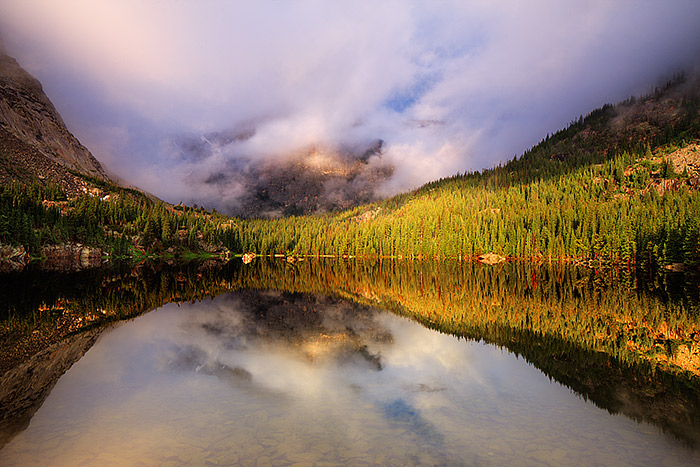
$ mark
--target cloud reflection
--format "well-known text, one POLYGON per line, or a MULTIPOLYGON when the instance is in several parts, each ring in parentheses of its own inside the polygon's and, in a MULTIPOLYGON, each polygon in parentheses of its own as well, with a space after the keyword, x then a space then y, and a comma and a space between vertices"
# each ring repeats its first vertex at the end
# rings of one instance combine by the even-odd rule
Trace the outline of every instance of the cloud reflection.
POLYGON ((61 378, 28 427, 0 451, 0 463, 7 465, 89 465, 153 463, 247 465, 265 457, 278 464, 311 463, 371 463, 384 458, 387 463, 429 465, 485 463, 513 464, 542 452, 561 450, 562 464, 593 455, 594 463, 613 464, 631 460, 685 460, 675 445, 664 444, 663 436, 642 431, 629 419, 614 417, 584 401, 506 352, 432 331, 408 320, 368 307, 322 296, 271 292, 242 292, 182 305, 171 304, 120 325, 107 334, 61 378), (614 449, 620 436, 629 437, 625 450, 614 449))

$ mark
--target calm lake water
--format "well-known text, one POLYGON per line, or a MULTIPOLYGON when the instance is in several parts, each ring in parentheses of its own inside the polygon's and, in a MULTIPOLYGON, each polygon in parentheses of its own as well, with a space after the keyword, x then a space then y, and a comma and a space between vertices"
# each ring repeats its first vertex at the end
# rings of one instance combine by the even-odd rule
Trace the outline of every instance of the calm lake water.
MULTIPOLYGON (((501 346, 444 334, 371 304, 377 299, 351 300, 341 294, 291 291, 282 286, 261 290, 248 284, 200 301, 166 304, 134 319, 110 325, 91 348, 58 381, 29 424, 0 450, 0 465, 542 465, 699 465, 700 451, 691 444, 696 430, 684 439, 666 426, 640 421, 586 400, 591 396, 564 385, 527 361, 537 358, 515 354, 501 346)), ((309 270, 283 271, 287 274, 309 276, 309 270)), ((372 297, 373 291, 363 286, 361 296, 372 297)), ((240 285, 239 275, 231 279, 240 285)))

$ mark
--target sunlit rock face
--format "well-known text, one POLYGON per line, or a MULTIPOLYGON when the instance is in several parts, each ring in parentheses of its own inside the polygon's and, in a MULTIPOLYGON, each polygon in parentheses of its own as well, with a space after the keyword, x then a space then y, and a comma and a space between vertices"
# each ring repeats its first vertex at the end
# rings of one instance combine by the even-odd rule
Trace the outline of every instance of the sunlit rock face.
POLYGON ((394 171, 393 166, 383 158, 383 140, 375 140, 358 143, 332 146, 310 146, 290 153, 251 157, 246 154, 245 143, 256 134, 252 128, 233 131, 212 133, 196 137, 179 137, 171 141, 178 154, 189 163, 196 165, 196 169, 187 177, 187 181, 200 192, 211 193, 226 193, 223 200, 212 199, 212 203, 228 214, 244 217, 272 218, 292 215, 313 214, 348 208, 378 200, 377 188, 391 177, 394 171))
POLYGON ((107 176, 100 164, 66 127, 62 119, 43 90, 40 82, 27 72, 13 59, 0 51, 0 183, 15 180, 26 181, 34 179, 49 180, 62 186, 65 191, 76 194, 82 193, 85 183, 68 170, 77 171, 105 181, 107 176))

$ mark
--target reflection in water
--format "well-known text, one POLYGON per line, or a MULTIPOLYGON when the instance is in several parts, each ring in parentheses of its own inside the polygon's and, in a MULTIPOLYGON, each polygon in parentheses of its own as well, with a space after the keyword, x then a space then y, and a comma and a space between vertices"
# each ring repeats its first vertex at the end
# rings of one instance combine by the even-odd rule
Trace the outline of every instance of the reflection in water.
POLYGON ((223 294, 213 300, 164 307, 113 328, 60 380, 29 426, 0 451, 1 465, 139 465, 163 464, 222 465, 332 465, 597 464, 697 464, 699 455, 660 433, 657 428, 599 410, 506 351, 432 331, 406 319, 362 305, 312 294, 249 291, 223 294))
POLYGON ((218 298, 214 307, 208 302, 199 305, 199 312, 180 324, 180 329, 187 338, 172 344, 165 352, 160 368, 172 371, 192 371, 216 376, 223 380, 247 382, 265 390, 289 390, 299 385, 302 393, 313 391, 311 376, 321 368, 340 366, 350 368, 367 368, 376 371, 381 369, 380 355, 371 353, 370 348, 379 348, 378 343, 391 342, 391 334, 374 320, 375 313, 368 308, 321 296, 291 294, 275 292, 241 292, 234 295, 225 295, 218 298))

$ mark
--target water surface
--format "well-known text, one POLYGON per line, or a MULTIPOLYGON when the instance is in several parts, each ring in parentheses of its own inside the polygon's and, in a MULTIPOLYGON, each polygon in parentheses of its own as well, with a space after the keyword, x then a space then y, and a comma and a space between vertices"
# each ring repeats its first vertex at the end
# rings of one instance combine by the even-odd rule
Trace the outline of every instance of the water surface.
POLYGON ((263 290, 222 293, 212 300, 179 304, 168 304, 135 319, 114 325, 58 382, 29 425, 0 451, 0 465, 13 465, 499 465, 574 464, 698 465, 700 453, 662 428, 601 409, 505 348, 444 334, 378 308, 317 294, 263 290))

